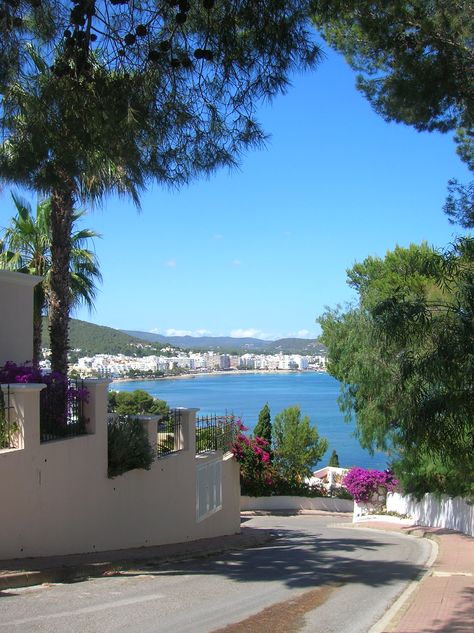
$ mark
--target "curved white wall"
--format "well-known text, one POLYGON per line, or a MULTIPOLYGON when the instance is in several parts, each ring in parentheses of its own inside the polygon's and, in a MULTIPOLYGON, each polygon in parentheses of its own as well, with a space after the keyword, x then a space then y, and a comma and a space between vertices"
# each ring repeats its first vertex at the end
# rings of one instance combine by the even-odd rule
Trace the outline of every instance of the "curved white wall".
POLYGON ((460 497, 452 498, 445 496, 439 498, 432 494, 427 494, 419 501, 408 495, 404 496, 398 493, 389 493, 387 496, 386 510, 409 515, 415 519, 420 525, 445 528, 459 531, 474 537, 474 505, 468 504, 466 500, 460 497))

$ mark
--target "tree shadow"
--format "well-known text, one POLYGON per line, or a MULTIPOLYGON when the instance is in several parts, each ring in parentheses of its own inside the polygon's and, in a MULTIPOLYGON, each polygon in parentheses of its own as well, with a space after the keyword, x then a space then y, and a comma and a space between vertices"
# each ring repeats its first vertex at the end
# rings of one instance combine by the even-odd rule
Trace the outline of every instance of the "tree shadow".
POLYGON ((425 568, 421 565, 388 559, 384 560, 383 549, 396 546, 392 542, 361 537, 345 536, 330 538, 302 531, 276 528, 277 538, 270 543, 257 548, 228 552, 224 555, 211 557, 204 560, 191 560, 178 563, 156 564, 152 562, 142 566, 151 574, 166 576, 191 575, 221 575, 237 582, 281 582, 289 588, 303 589, 327 584, 336 585, 351 583, 365 584, 375 587, 387 585, 400 581, 411 581, 418 577, 425 568), (380 556, 365 560, 358 555, 361 551, 375 551, 380 549, 380 556))
MULTIPOLYGON (((205 575, 220 575, 240 583, 278 581, 290 588, 313 588, 323 585, 337 585, 355 583, 376 587, 389 585, 401 581, 407 582, 416 579, 425 568, 421 565, 397 560, 397 554, 390 551, 397 546, 396 537, 357 530, 334 530, 329 537, 316 527, 310 530, 289 527, 277 520, 270 527, 248 526, 244 528, 247 532, 266 532, 270 539, 265 544, 243 549, 233 549, 207 555, 204 548, 196 558, 196 551, 183 560, 166 562, 162 559, 145 558, 143 549, 137 548, 137 558, 108 558, 113 567, 105 572, 99 570, 100 564, 93 570, 90 564, 84 567, 84 575, 77 577, 74 560, 79 567, 87 561, 99 563, 107 559, 107 553, 88 555, 76 555, 67 557, 69 564, 54 570, 55 582, 81 582, 93 576, 110 577, 125 574, 129 576, 148 574, 156 576, 205 575), (364 557, 364 552, 372 554, 364 557)), ((20 559, 16 562, 31 570, 41 567, 41 561, 20 559)), ((15 561, 10 561, 12 569, 15 561)))
POLYGON ((462 607, 459 607, 449 619, 442 622, 436 619, 433 623, 435 627, 433 630, 440 631, 444 631, 447 633, 465 633, 474 630, 474 588, 470 587, 463 591, 462 590, 463 603, 462 607), (439 626, 443 626, 442 630, 439 626))

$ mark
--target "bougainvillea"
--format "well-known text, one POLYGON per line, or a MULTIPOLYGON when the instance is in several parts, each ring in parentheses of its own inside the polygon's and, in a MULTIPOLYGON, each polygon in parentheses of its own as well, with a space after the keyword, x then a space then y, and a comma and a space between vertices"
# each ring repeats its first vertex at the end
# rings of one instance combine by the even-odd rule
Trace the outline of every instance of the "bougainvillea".
POLYGON ((393 491, 397 487, 398 482, 390 470, 382 471, 365 469, 358 467, 354 467, 346 474, 343 480, 343 485, 353 497, 356 502, 370 502, 372 498, 376 493, 393 491))
POLYGON ((244 434, 248 429, 238 420, 236 426, 236 436, 232 446, 232 452, 240 465, 241 492, 245 495, 254 496, 292 495, 315 497, 327 496, 327 491, 321 486, 313 486, 304 481, 299 482, 289 481, 285 478, 272 461, 271 456, 271 448, 267 440, 258 436, 248 436, 244 434))
MULTIPOLYGON (((60 373, 54 372, 45 372, 35 367, 29 362, 20 365, 8 360, 0 370, 0 384, 29 383, 41 383, 47 386, 40 394, 41 427, 53 428, 53 433, 58 432, 67 425, 72 416, 75 409, 79 403, 87 402, 89 394, 88 390, 69 381, 68 377, 60 373)), ((83 425, 84 420, 77 421, 83 425)))
POLYGON ((247 437, 244 432, 248 430, 240 420, 236 420, 237 434, 231 449, 234 456, 240 465, 241 487, 243 493, 260 495, 273 483, 270 465, 270 457, 269 444, 264 438, 258 437, 247 437))

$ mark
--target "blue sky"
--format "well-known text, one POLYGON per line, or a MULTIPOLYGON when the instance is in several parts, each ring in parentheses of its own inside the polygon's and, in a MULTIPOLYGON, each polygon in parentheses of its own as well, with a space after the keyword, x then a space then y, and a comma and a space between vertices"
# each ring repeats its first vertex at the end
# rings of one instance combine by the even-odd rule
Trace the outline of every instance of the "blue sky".
MULTIPOLYGON (((175 193, 155 186, 143 196, 141 214, 127 201, 110 198, 87 216, 87 225, 104 236, 95 245, 104 279, 93 314, 81 309, 73 316, 111 327, 173 334, 253 336, 270 339, 288 336, 316 336, 320 331, 314 320, 326 307, 351 300, 352 293, 345 283, 345 269, 369 255, 382 255, 397 244, 404 246, 425 240, 436 246, 446 246, 459 230, 448 223, 441 210, 449 177, 468 180, 468 173, 455 154, 452 136, 417 132, 405 126, 385 123, 354 88, 355 75, 340 57, 326 49, 326 58, 315 72, 294 77, 287 94, 260 108, 259 118, 270 137, 266 148, 245 154, 237 171, 220 171, 207 180, 200 180, 175 193)), ((0 193, 0 226, 6 226, 12 213, 8 190, 0 193)))

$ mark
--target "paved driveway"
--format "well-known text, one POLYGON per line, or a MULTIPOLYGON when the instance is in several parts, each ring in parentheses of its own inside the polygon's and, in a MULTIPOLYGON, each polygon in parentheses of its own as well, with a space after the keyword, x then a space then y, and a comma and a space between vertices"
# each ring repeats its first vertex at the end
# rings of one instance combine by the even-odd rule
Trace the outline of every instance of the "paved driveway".
POLYGON ((318 515, 253 517, 245 524, 275 530, 276 539, 262 547, 177 563, 146 567, 114 577, 94 579, 79 583, 3 591, 0 598, 0 633, 197 633, 267 633, 366 633, 407 585, 421 570, 430 553, 430 546, 425 540, 396 534, 340 526, 340 518, 318 515))

